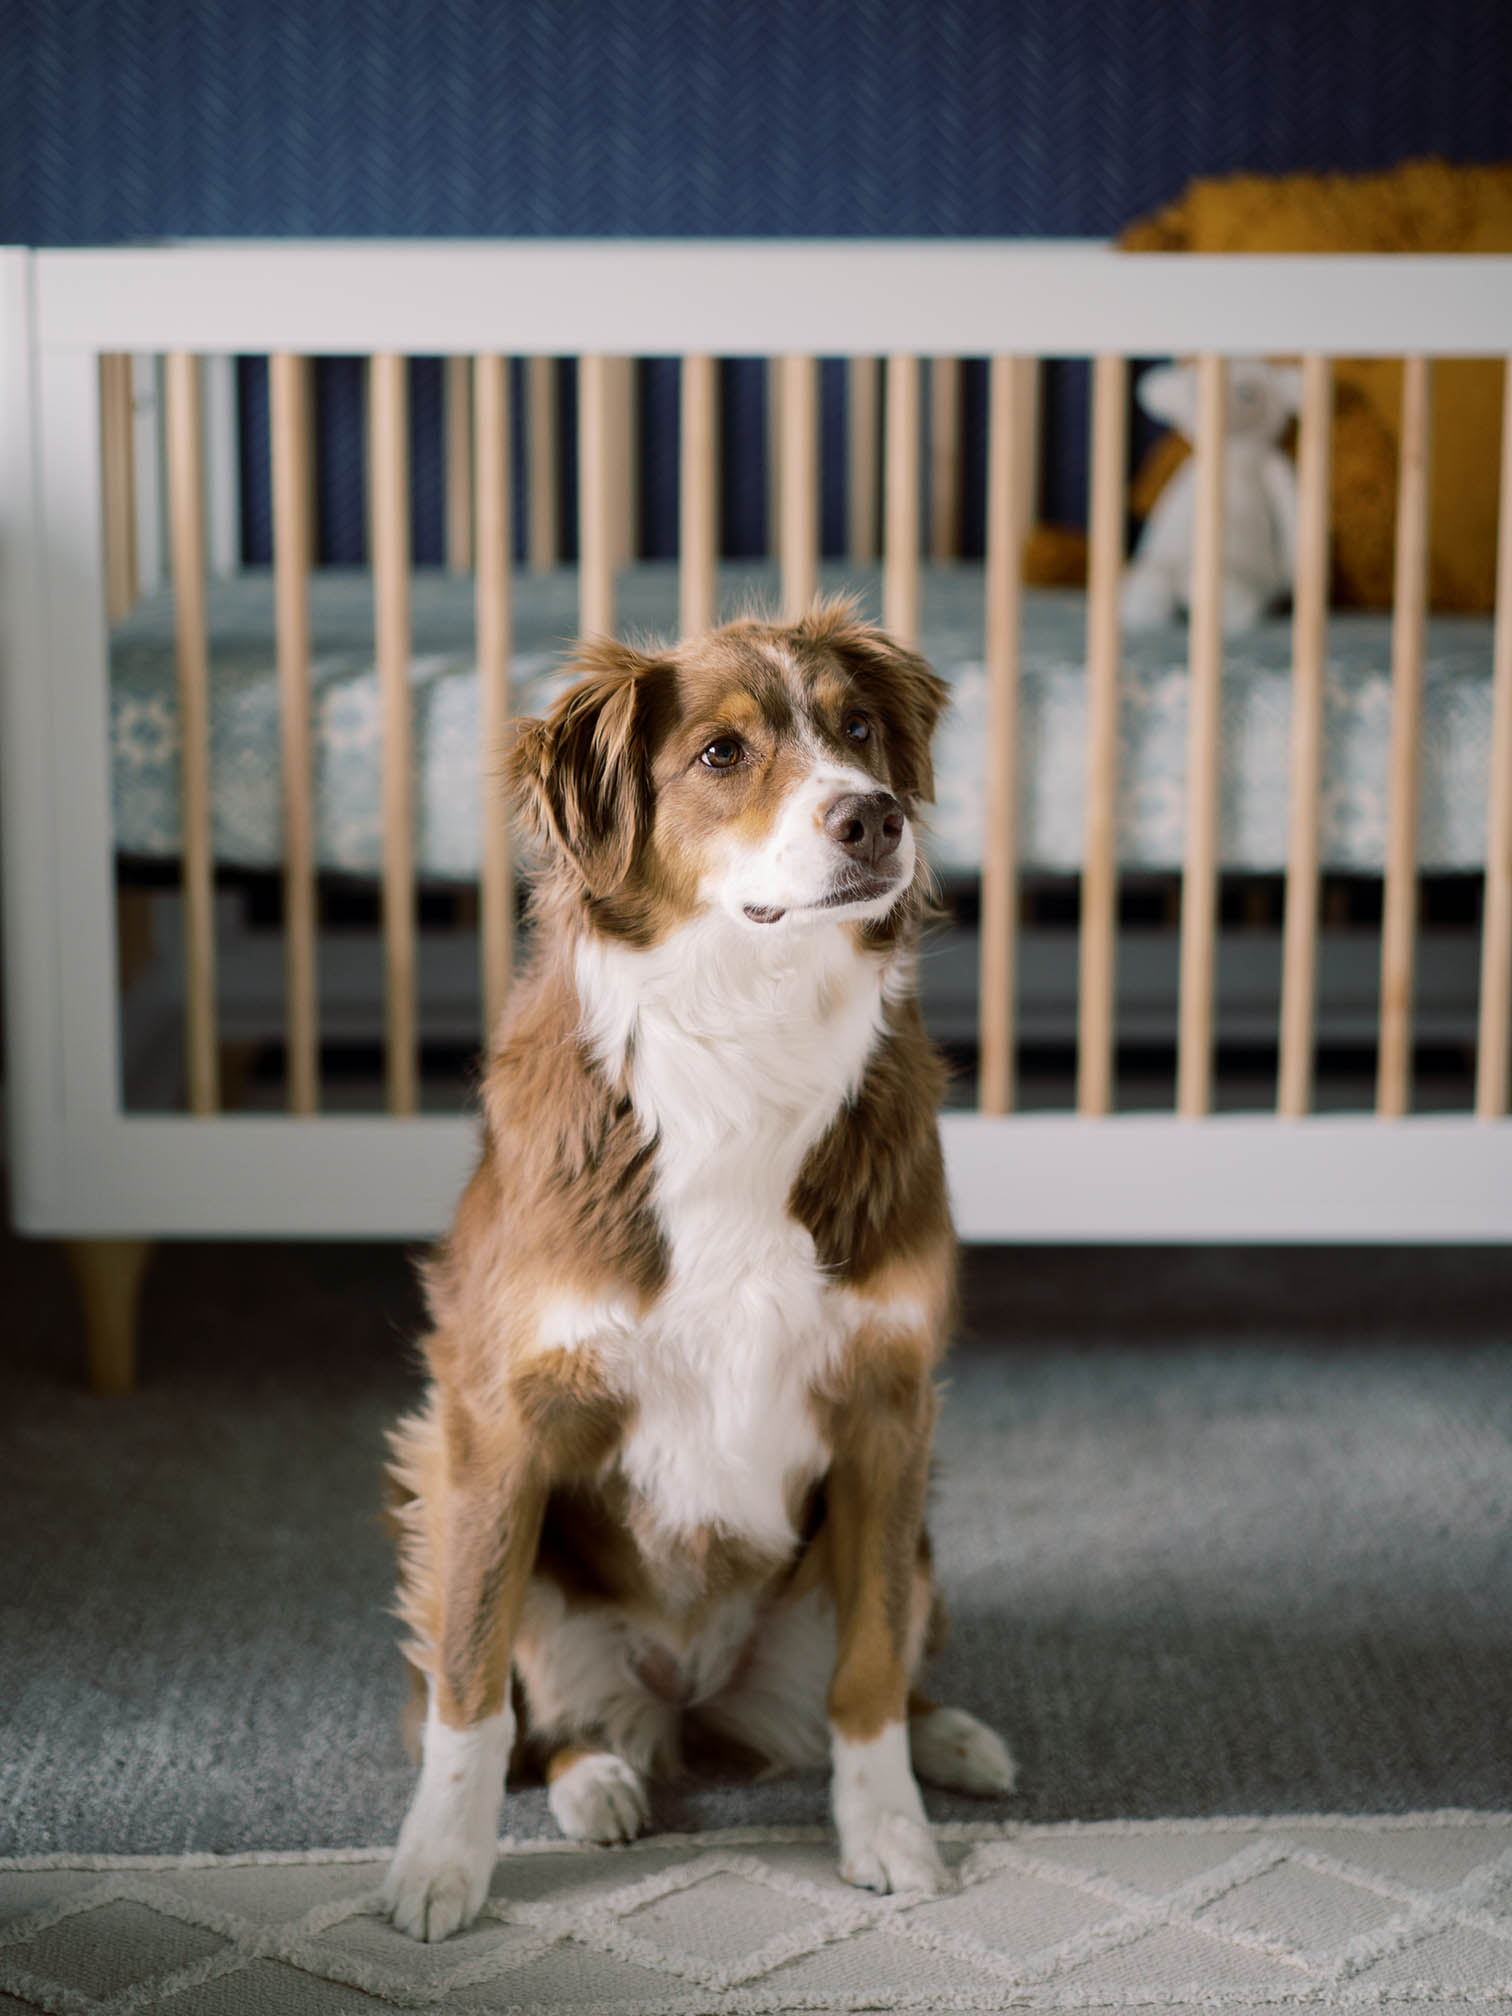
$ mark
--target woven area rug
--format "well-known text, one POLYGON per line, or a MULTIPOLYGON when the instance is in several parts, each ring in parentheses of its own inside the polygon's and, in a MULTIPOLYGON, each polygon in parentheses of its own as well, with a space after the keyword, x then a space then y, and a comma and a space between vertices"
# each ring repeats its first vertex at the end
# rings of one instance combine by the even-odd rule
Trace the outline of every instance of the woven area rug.
POLYGON ((286 2011, 328 2016, 386 2007, 594 2016, 594 2012, 744 2012, 892 2010, 1454 2005, 1512 2008, 1512 1814, 1441 1812, 1407 1816, 1116 1822, 1016 1827, 955 1822, 938 1830, 960 1888, 941 1899, 877 1898, 840 1882, 824 1829, 768 1828, 657 1836, 615 1851, 540 1840, 506 1841, 485 1914, 472 1929, 435 1948, 410 1943, 377 1916, 380 1850, 210 1857, 33 1857, 0 1862, 0 2007, 103 2016, 162 2010, 181 2016, 286 2011))

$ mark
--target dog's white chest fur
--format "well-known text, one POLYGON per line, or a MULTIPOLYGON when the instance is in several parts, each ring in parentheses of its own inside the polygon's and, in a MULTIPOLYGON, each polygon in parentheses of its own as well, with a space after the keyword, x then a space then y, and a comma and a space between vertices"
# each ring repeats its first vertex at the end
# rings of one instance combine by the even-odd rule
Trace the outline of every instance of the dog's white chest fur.
MULTIPOLYGON (((883 1019, 882 965, 833 924, 797 924, 770 939, 719 916, 702 918, 650 952, 584 940, 577 957, 577 980, 590 1041, 611 1074, 628 1065, 634 1104, 656 1152, 655 1201, 671 1259, 667 1282, 649 1316, 632 1324, 623 1311, 611 1324, 606 1370, 636 1409, 619 1459, 655 1524, 674 1534, 712 1526, 780 1554, 792 1546, 791 1506, 796 1487, 820 1475, 829 1460, 807 1398, 847 1339, 846 1296, 825 1282, 810 1233, 789 1214, 788 1201, 804 1159, 858 1084, 883 1019)), ((603 1329, 579 1310, 571 1327, 603 1329)))

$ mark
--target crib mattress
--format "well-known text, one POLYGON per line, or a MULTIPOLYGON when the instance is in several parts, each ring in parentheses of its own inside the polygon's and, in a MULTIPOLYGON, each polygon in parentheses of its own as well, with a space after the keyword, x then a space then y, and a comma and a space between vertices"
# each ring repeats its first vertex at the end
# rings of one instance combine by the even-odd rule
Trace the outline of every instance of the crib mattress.
MULTIPOLYGON (((479 714, 471 582, 422 571, 413 580, 414 857, 423 878, 464 882, 478 875, 480 818, 479 714)), ((219 862, 265 869, 281 860, 278 702, 271 575, 257 571, 214 586, 209 596, 213 850, 219 862)), ((372 876, 380 868, 380 711, 374 659, 371 576, 355 570, 322 570, 312 581, 316 849, 321 868, 372 876)), ((1085 598, 1073 591, 1026 592, 1022 640, 1019 860, 1029 871, 1074 873, 1081 866, 1086 755, 1085 598)), ((1491 711, 1491 621, 1482 618, 1434 617, 1428 625, 1421 743, 1420 866, 1429 871, 1473 870, 1484 865, 1491 711)), ((180 846, 179 739, 171 596, 149 596, 110 637, 110 722, 115 846, 126 855, 171 858, 180 846)), ((1385 615, 1344 613, 1329 623, 1322 819, 1322 862, 1333 871, 1379 872, 1384 860, 1390 708, 1390 621, 1385 615)), ((1220 861, 1226 869, 1273 872, 1285 867, 1290 706, 1290 621, 1278 618, 1224 648, 1220 861)), ((924 570, 921 647, 953 691, 936 743, 937 802, 930 816, 929 855, 944 874, 971 874, 981 866, 986 733, 982 568, 966 564, 924 570)), ((1182 859, 1188 677, 1185 628, 1125 638, 1121 681, 1118 855, 1126 869, 1174 870, 1182 859)), ((512 696, 517 713, 539 712, 572 678, 566 650, 577 620, 577 574, 566 571, 515 579, 512 696)), ((618 607, 626 634, 671 636, 676 630, 676 569, 671 563, 639 563, 622 574, 618 607)), ((777 583, 771 570, 730 567, 721 575, 721 607, 777 606, 777 583)), ((880 610, 878 570, 827 564, 823 587, 857 590, 869 615, 880 610)))

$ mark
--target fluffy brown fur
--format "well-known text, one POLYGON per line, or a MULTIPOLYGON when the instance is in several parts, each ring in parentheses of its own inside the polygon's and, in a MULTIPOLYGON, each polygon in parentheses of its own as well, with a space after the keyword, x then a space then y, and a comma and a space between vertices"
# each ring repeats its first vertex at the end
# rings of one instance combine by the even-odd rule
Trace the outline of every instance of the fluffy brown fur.
MULTIPOLYGON (((749 1597, 759 1620, 818 1587, 835 1609, 837 1647, 827 1712, 836 1733, 863 1742, 906 1715, 912 1672, 941 1623, 923 1520, 935 1397, 931 1377, 953 1317, 954 1252, 936 1122, 943 1073, 900 965, 860 1082, 804 1157, 787 1205, 832 1286, 852 1292, 857 1313, 846 1349, 807 1395, 810 1417, 830 1454, 827 1472, 791 1486, 792 1547, 778 1553, 718 1524, 671 1534, 626 1478, 619 1457, 636 1418, 636 1396, 587 1340, 573 1349, 542 1346, 538 1324, 568 1283, 579 1302, 651 1313, 668 1280, 669 1251, 656 1200, 658 1152, 633 1103, 634 1052, 608 1070, 587 1034, 575 959, 585 939, 642 949, 663 945, 698 912, 700 881, 716 843, 760 844, 816 745, 864 771, 912 817, 933 792, 928 743, 946 691, 922 660, 836 604, 821 605, 795 626, 745 620, 672 651, 642 652, 604 641, 581 652, 582 678, 545 720, 521 723, 508 767, 522 826, 537 857, 532 954, 499 1028, 484 1087, 482 1160, 425 1275, 433 1328, 423 1346, 433 1383, 424 1406, 394 1430, 392 1468, 407 1658, 430 1683, 441 1723, 463 1732, 508 1703, 513 1663, 527 1722, 550 1778, 605 1747, 605 1729, 536 1721, 530 1674, 558 1617, 613 1610, 662 1645, 686 1641, 735 1594, 749 1597), (715 776, 698 753, 711 736, 729 734, 751 752, 744 776, 715 776), (863 745, 849 737, 859 707, 870 727, 863 745)), ((906 962, 928 901, 922 865, 886 916, 848 925, 859 961, 906 962)), ((656 1754, 666 1764, 677 1758, 677 1659, 647 1652, 642 1679, 667 1708, 656 1754)))

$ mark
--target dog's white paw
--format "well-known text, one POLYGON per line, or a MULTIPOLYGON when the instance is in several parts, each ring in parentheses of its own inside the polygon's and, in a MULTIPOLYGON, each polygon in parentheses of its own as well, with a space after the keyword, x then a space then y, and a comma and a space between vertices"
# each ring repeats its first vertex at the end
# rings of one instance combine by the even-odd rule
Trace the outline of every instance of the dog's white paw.
POLYGON ((506 1763, 514 1735, 514 1717, 507 1707, 467 1729, 453 1729, 439 1720, 433 1704, 426 1723, 421 1775, 380 1895, 382 1908, 399 1930, 420 1941, 438 1942, 475 1919, 484 1903, 497 1854, 498 1821, 506 1763))
POLYGON ((398 1929, 417 1941, 439 1942, 476 1919, 486 1897, 498 1847, 492 1836, 471 1841, 456 1837, 425 1838, 418 1830, 412 1835, 405 1828, 379 1897, 383 1909, 398 1929))
POLYGON ((916 1774, 928 1784, 978 1795, 1006 1794, 1014 1789, 1018 1768, 1004 1741, 992 1729, 964 1710, 941 1706, 909 1719, 910 1756, 916 1774))
POLYGON ((849 1883, 883 1893, 906 1891, 934 1895, 956 1887, 935 1846, 908 1758, 907 1735, 902 1721, 888 1726, 875 1739, 856 1741, 834 1736, 833 1806, 840 1847, 839 1872, 849 1883))
POLYGON ((649 1823, 649 1806, 640 1773, 611 1752, 593 1752, 578 1759, 551 1782, 548 1792, 549 1809, 565 1836, 607 1844, 632 1841, 649 1823))
POLYGON ((843 1837, 839 1870, 842 1877, 856 1886, 881 1893, 902 1892, 938 1895, 956 1887, 954 1878, 942 1862, 926 1821, 896 1811, 877 1813, 843 1837))

